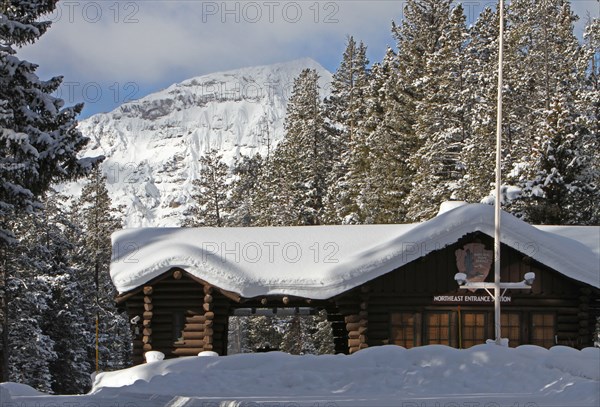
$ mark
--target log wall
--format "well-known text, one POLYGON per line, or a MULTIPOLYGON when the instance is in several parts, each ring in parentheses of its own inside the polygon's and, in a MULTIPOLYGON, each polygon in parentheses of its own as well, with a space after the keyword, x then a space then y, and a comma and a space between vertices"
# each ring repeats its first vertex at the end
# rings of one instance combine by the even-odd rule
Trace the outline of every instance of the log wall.
POLYGON ((139 334, 134 337, 133 350, 134 364, 144 363, 143 353, 151 349, 163 352, 166 358, 181 356, 196 356, 200 351, 210 350, 222 355, 226 353, 227 343, 227 324, 229 312, 229 300, 210 286, 200 284, 179 271, 150 285, 145 286, 143 290, 127 299, 127 308, 130 319, 137 315, 142 318, 138 328, 139 334))
MULTIPOLYGON (((446 249, 435 251, 394 271, 368 282, 368 295, 364 291, 367 284, 335 297, 334 301, 345 320, 350 354, 364 347, 394 343, 391 337, 391 316, 393 312, 410 311, 421 318, 429 312, 446 311, 450 314, 451 334, 451 345, 458 346, 458 305, 463 312, 491 312, 486 318, 486 327, 489 337, 493 338, 493 304, 447 304, 434 302, 433 297, 439 295, 469 295, 470 291, 459 289, 454 277, 457 271, 455 251, 467 243, 476 242, 484 243, 489 250, 493 250, 493 240, 484 234, 470 234, 446 249)), ((523 253, 506 246, 502 247, 502 262, 501 281, 521 281, 526 272, 535 272, 536 279, 531 290, 509 290, 505 295, 510 296, 512 301, 502 304, 502 311, 518 313, 521 321, 520 333, 521 343, 531 343, 532 315, 536 313, 551 313, 555 319, 555 343, 579 348, 593 346, 592 339, 596 318, 600 314, 599 291, 569 278, 529 258, 526 254, 537 249, 534 243, 523 243, 523 253)), ((415 337, 418 344, 426 344, 427 330, 420 324, 415 337)), ((486 281, 493 281, 493 268, 488 275, 486 281)), ((482 289, 476 295, 487 295, 482 289)))

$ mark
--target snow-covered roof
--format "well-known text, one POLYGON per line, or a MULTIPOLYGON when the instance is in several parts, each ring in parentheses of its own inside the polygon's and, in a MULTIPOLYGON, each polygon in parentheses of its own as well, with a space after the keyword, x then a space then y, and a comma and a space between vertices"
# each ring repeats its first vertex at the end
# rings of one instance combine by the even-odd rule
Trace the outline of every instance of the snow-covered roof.
MULTIPOLYGON (((478 231, 493 237, 494 227, 494 206, 480 204, 470 204, 457 207, 420 224, 236 228, 145 228, 121 230, 113 234, 113 258, 110 271, 113 282, 121 294, 140 286, 174 267, 182 268, 193 275, 222 289, 234 292, 247 298, 263 295, 286 295, 320 299, 326 299, 349 290, 428 254, 454 243, 466 234, 478 231)), ((600 227, 556 226, 532 226, 507 213, 502 212, 502 242, 572 279, 600 288, 600 227)))

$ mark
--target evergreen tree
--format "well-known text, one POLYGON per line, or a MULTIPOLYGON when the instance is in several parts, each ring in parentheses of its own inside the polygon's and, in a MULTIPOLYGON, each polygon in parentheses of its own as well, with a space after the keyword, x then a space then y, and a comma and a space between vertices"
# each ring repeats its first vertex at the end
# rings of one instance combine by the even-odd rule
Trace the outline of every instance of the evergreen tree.
POLYGON ((6 370, 5 381, 12 381, 27 384, 41 391, 52 393, 52 377, 50 365, 58 357, 54 348, 54 342, 44 330, 44 317, 52 301, 49 287, 42 273, 46 266, 44 259, 39 258, 45 254, 45 249, 39 240, 40 235, 35 220, 35 214, 23 216, 11 224, 12 229, 21 236, 19 243, 12 246, 12 255, 7 257, 4 264, 12 271, 5 279, 5 294, 10 300, 10 307, 7 307, 4 321, 6 337, 4 347, 6 370))
POLYGON ((272 154, 270 159, 263 162, 256 181, 253 202, 256 214, 254 226, 285 226, 297 224, 298 214, 298 210, 295 204, 294 190, 293 185, 294 181, 291 176, 287 176, 288 166, 287 158, 284 155, 279 145, 272 154))
POLYGON ((573 102, 568 100, 564 94, 555 98, 547 112, 547 116, 536 138, 532 155, 532 166, 537 172, 534 176, 530 176, 522 184, 523 196, 512 205, 512 210, 516 210, 530 222, 537 224, 572 224, 587 223, 586 218, 592 214, 588 212, 591 208, 585 198, 595 194, 593 185, 585 182, 583 165, 588 161, 580 148, 580 141, 586 137, 587 129, 579 125, 574 109, 573 102))
POLYGON ((317 314, 313 318, 314 320, 315 332, 312 338, 313 345, 317 354, 333 354, 335 351, 333 337, 333 333, 331 323, 327 319, 327 312, 324 310, 319 310, 317 314))
POLYGON ((392 24, 392 33, 397 41, 401 74, 403 79, 408 80, 404 85, 408 90, 412 90, 417 100, 421 99, 421 92, 418 80, 425 71, 429 56, 436 52, 440 46, 439 42, 447 26, 452 0, 408 0, 404 9, 404 19, 401 25, 392 24))
POLYGON ((54 341, 54 348, 58 357, 49 364, 52 377, 52 390, 58 394, 74 394, 86 392, 90 387, 90 376, 92 366, 88 357, 92 349, 93 327, 93 308, 89 301, 89 294, 93 293, 87 270, 83 268, 77 257, 79 250, 76 237, 82 234, 81 226, 72 222, 67 209, 67 198, 59 194, 51 193, 46 198, 42 221, 42 231, 41 235, 45 239, 47 250, 51 256, 45 273, 51 296, 50 307, 44 315, 46 332, 54 341))
POLYGON ((192 217, 187 219, 185 226, 213 226, 220 227, 225 225, 227 221, 227 215, 225 211, 227 204, 229 186, 226 181, 229 170, 226 164, 221 161, 222 155, 218 153, 218 150, 214 149, 200 158, 200 163, 201 167, 198 178, 193 182, 194 186, 194 197, 196 205, 192 212, 192 217))
MULTIPOLYGON (((84 186, 78 205, 82 213, 84 235, 82 239, 82 263, 88 275, 95 292, 88 298, 93 301, 95 317, 98 324, 99 335, 98 340, 99 353, 98 370, 111 370, 125 367, 130 364, 130 346, 131 342, 128 317, 124 313, 117 310, 114 299, 117 294, 109 275, 112 248, 111 241, 111 234, 122 227, 118 210, 112 207, 112 203, 106 188, 106 178, 102 173, 99 167, 95 167, 90 175, 90 182, 84 186)), ((95 353, 89 355, 89 360, 95 360, 95 353)))
POLYGON ((470 117, 473 104, 467 82, 467 74, 465 55, 465 49, 467 41, 466 20, 461 4, 449 11, 449 18, 438 40, 436 48, 428 57, 424 69, 420 87, 423 95, 416 103, 417 119, 413 129, 421 147, 411 159, 415 174, 413 181, 413 187, 407 199, 409 219, 417 221, 429 219, 435 215, 441 202, 458 198, 458 181, 463 178, 464 164, 460 159, 464 144, 470 137, 470 117))
POLYGON ((297 314, 288 318, 284 325, 284 333, 281 342, 281 351, 294 355, 311 354, 317 354, 312 336, 315 332, 314 325, 314 318, 303 316, 297 314))
POLYGON ((362 175, 356 167, 360 161, 361 149, 363 142, 359 134, 359 128, 365 119, 365 103, 364 98, 367 90, 369 74, 367 66, 369 62, 366 56, 366 47, 363 43, 357 44, 353 37, 349 37, 340 65, 333 77, 330 96, 324 102, 325 127, 331 141, 331 153, 335 160, 328 182, 329 188, 327 199, 327 222, 336 223, 343 219, 355 216, 357 209, 358 190, 353 185, 362 175))
POLYGON ((267 349, 274 350, 278 349, 282 341, 282 333, 279 327, 281 324, 281 318, 276 316, 251 316, 246 318, 247 322, 246 326, 247 328, 246 339, 244 343, 244 352, 254 352, 267 349))
POLYGON ((354 205, 352 213, 342 213, 344 223, 390 223, 403 221, 405 212, 403 202, 406 196, 408 184, 412 174, 407 164, 411 147, 402 136, 403 132, 402 104, 398 97, 398 61, 394 52, 389 47, 383 61, 373 65, 370 73, 368 86, 364 93, 364 120, 360 122, 356 131, 357 137, 347 165, 348 170, 342 181, 352 193, 354 205))
POLYGON ((350 35, 339 67, 333 76, 330 95, 325 101, 325 113, 328 120, 329 130, 335 134, 335 138, 339 140, 342 150, 349 149, 357 128, 364 117, 363 98, 368 81, 368 71, 367 67, 369 62, 366 56, 366 47, 362 42, 358 44, 350 35))
POLYGON ((47 197, 44 209, 15 221, 15 229, 20 231, 20 239, 9 261, 14 274, 9 277, 8 286, 12 300, 8 315, 9 380, 25 383, 43 391, 59 393, 79 393, 87 391, 90 385, 89 376, 91 368, 88 358, 93 321, 91 317, 92 305, 87 301, 90 291, 86 281, 85 270, 79 268, 75 257, 76 243, 69 239, 68 229, 79 229, 69 221, 65 208, 65 198, 51 192, 47 197))
MULTIPOLYGON (((405 151, 409 156, 414 157, 419 148, 423 146, 424 138, 417 133, 417 123, 420 115, 424 110, 418 111, 419 106, 427 95, 428 90, 426 86, 432 78, 427 78, 428 66, 434 55, 440 51, 443 35, 448 30, 452 0, 408 0, 404 9, 404 19, 401 25, 392 24, 392 32, 397 42, 398 54, 397 104, 396 111, 401 112, 397 120, 398 137, 402 140, 402 144, 411 150, 405 151)), ((413 193, 411 197, 406 197, 406 209, 416 211, 420 209, 413 193)), ((407 213, 408 220, 422 219, 428 215, 428 211, 424 213, 407 213)), ((413 173, 405 175, 414 177, 421 172, 413 160, 411 167, 413 173)), ((418 185, 413 181, 410 190, 418 185)))
POLYGON ((595 18, 588 21, 583 35, 584 43, 582 50, 580 66, 585 74, 575 100, 576 110, 580 113, 579 122, 589 131, 581 138, 579 147, 581 152, 585 153, 582 174, 584 184, 588 186, 589 193, 580 198, 580 208, 587 215, 580 218, 585 223, 595 225, 600 224, 600 205, 596 204, 600 201, 600 18, 595 18))
POLYGON ((574 92, 577 85, 579 44, 573 33, 573 24, 576 18, 565 0, 550 0, 542 2, 531 0, 515 0, 507 9, 505 73, 504 112, 505 134, 507 149, 506 162, 515 167, 517 173, 530 171, 527 167, 537 132, 542 125, 555 95, 563 91, 574 92))
POLYGON ((228 225, 233 226, 252 226, 257 223, 261 213, 260 202, 257 198, 259 187, 259 182, 261 182, 264 163, 260 153, 252 157, 243 156, 235 162, 232 170, 232 174, 235 178, 231 186, 231 196, 227 201, 229 216, 228 225))
POLYGON ((51 301, 51 297, 47 290, 47 282, 43 279, 27 276, 23 278, 11 278, 7 285, 7 290, 12 299, 8 314, 8 361, 9 367, 7 380, 26 384, 40 391, 52 393, 52 377, 50 365, 59 357, 54 348, 55 343, 49 335, 44 332, 42 315, 46 312, 51 301))
MULTIPOLYGON (((52 12, 56 6, 56 0, 11 0, 0 3, 0 251, 7 253, 13 252, 15 242, 15 231, 11 229, 11 220, 33 210, 38 205, 39 199, 53 182, 73 179, 84 174, 92 160, 78 160, 77 155, 88 141, 77 129, 75 116, 82 110, 82 105, 65 108, 64 101, 50 95, 61 85, 62 77, 55 77, 45 81, 39 79, 36 74, 37 65, 19 59, 16 55, 16 48, 34 42, 48 30, 50 21, 43 21, 43 16, 52 12)), ((0 264, 0 323, 2 327, 1 362, 0 381, 8 376, 9 357, 6 353, 9 347, 8 316, 8 303, 14 302, 7 290, 12 271, 0 264)))
POLYGON ((247 325, 245 317, 235 316, 230 316, 228 326, 227 351, 227 355, 239 354, 245 351, 246 347, 246 337, 247 325))
POLYGON ((11 0, 0 5, 0 241, 6 241, 12 234, 7 228, 7 221, 13 210, 30 209, 53 182, 72 179, 83 174, 89 161, 78 160, 76 155, 88 141, 77 129, 75 116, 82 110, 82 104, 65 109, 63 100, 50 95, 61 85, 62 77, 55 77, 45 81, 40 80, 35 73, 38 65, 18 59, 15 48, 36 41, 50 26, 50 21, 41 21, 44 15, 53 12, 57 0, 11 0))
POLYGON ((586 115, 576 101, 581 94, 580 90, 585 78, 585 66, 581 65, 582 48, 573 33, 573 25, 576 18, 566 1, 556 0, 539 3, 525 0, 512 2, 509 10, 511 19, 507 36, 513 70, 509 90, 508 104, 510 161, 514 167, 510 181, 522 188, 522 196, 509 207, 526 220, 533 223, 572 223, 587 222, 583 218, 589 207, 589 196, 594 193, 593 180, 586 168, 586 163, 592 164, 593 159, 585 148, 593 138, 586 115))
POLYGON ((497 98, 498 36, 498 13, 486 7, 482 12, 470 31, 466 51, 467 76, 466 82, 470 89, 474 101, 470 117, 471 134, 460 153, 460 162, 464 163, 464 176, 459 182, 460 188, 458 198, 471 202, 479 202, 487 196, 492 188, 495 180, 495 157, 497 98))
POLYGON ((293 91, 288 104, 288 109, 284 125, 285 129, 285 137, 276 149, 273 165, 273 176, 278 182, 278 193, 274 194, 271 207, 275 213, 280 212, 280 224, 295 225, 315 225, 323 223, 324 199, 327 188, 327 181, 332 165, 330 139, 324 130, 324 120, 322 104, 319 95, 318 76, 315 70, 305 69, 294 82, 293 91))

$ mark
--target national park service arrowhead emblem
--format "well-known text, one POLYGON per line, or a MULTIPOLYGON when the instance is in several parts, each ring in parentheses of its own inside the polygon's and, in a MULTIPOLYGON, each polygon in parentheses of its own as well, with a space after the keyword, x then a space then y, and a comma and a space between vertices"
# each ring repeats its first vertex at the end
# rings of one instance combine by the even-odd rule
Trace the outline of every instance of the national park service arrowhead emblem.
MULTIPOLYGON (((490 268, 493 261, 493 250, 485 250, 485 245, 481 243, 470 243, 463 246, 463 249, 459 249, 455 251, 457 266, 459 272, 466 274, 468 282, 483 282, 489 274, 490 268)), ((468 289, 473 292, 477 289, 468 289)))

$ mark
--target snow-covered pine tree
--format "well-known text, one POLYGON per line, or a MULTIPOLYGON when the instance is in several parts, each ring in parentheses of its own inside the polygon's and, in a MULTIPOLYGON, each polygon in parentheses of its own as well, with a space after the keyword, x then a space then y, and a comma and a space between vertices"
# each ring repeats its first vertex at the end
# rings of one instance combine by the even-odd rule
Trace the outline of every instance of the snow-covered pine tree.
MULTIPOLYGON (((256 154, 255 161, 251 166, 252 170, 246 174, 249 178, 244 183, 253 183, 252 200, 253 226, 268 226, 293 224, 294 215, 291 211, 291 189, 288 181, 283 176, 284 166, 281 159, 274 152, 273 141, 268 123, 267 112, 261 122, 261 142, 267 149, 265 157, 256 154), (251 180, 253 176, 257 177, 251 180)), ((235 192, 232 192, 232 199, 235 199, 235 192)), ((244 175, 240 174, 240 181, 244 175)))
POLYGON ((403 12, 404 18, 400 25, 392 23, 392 33, 397 42, 400 77, 400 85, 403 93, 407 98, 404 102, 409 110, 411 101, 417 101, 422 99, 424 90, 421 86, 420 79, 425 71, 429 57, 439 49, 439 40, 447 26, 450 11, 453 0, 408 0, 403 12))
POLYGON ((315 331, 311 338, 316 354, 333 354, 335 351, 333 337, 333 333, 331 323, 327 319, 327 314, 326 310, 319 310, 313 318, 313 324, 315 327, 315 331))
POLYGON ((580 149, 582 140, 587 137, 588 129, 580 125, 580 121, 573 102, 567 93, 557 95, 552 102, 536 138, 532 153, 533 165, 537 172, 534 176, 528 178, 523 188, 525 196, 518 201, 525 203, 524 211, 529 222, 536 224, 585 224, 591 208, 585 198, 591 198, 595 192, 593 186, 584 178, 585 164, 589 163, 584 150, 580 149))
POLYGON ((580 144, 580 151, 584 152, 586 160, 582 176, 584 183, 592 187, 587 195, 580 197, 580 207, 587 215, 580 218, 582 222, 592 225, 600 224, 600 185, 600 18, 590 18, 587 23, 583 34, 584 44, 582 49, 580 66, 585 72, 583 81, 576 97, 576 109, 580 114, 580 120, 582 124, 588 131, 582 138, 580 144))
POLYGON ((273 316, 251 316, 242 318, 245 320, 244 325, 246 329, 245 338, 242 351, 246 353, 256 352, 258 350, 280 350, 280 346, 283 338, 281 327, 283 323, 281 317, 273 316))
POLYGON ((195 205, 190 215, 183 224, 186 226, 210 226, 223 227, 227 222, 227 218, 228 214, 226 212, 228 196, 229 186, 226 181, 229 170, 228 166, 222 162, 222 156, 216 149, 212 149, 200 158, 200 170, 197 179, 193 180, 195 205))
MULTIPOLYGON (((408 0, 404 9, 404 19, 400 25, 392 24, 392 34, 396 40, 398 52, 397 110, 402 112, 398 120, 399 135, 404 145, 412 149, 405 152, 412 157, 424 142, 417 136, 415 126, 418 118, 417 107, 425 96, 424 77, 429 59, 440 49, 440 39, 448 27, 448 23, 452 0, 408 0)), ((412 205, 407 197, 407 210, 412 205)), ((413 174, 418 173, 417 168, 412 167, 413 174)), ((422 218, 413 214, 413 218, 422 218)))
POLYGON ((510 180, 522 189, 521 198, 511 204, 510 210, 532 223, 579 223, 586 209, 578 207, 592 191, 593 187, 585 167, 590 153, 583 148, 590 139, 584 112, 579 111, 576 101, 585 76, 585 67, 581 66, 582 49, 573 32, 573 25, 576 18, 567 1, 557 0, 539 2, 521 0, 511 3, 509 10, 509 24, 507 37, 509 49, 507 65, 512 62, 508 96, 508 127, 511 163, 514 167, 510 180))
MULTIPOLYGON (((585 113, 586 126, 589 128, 591 133, 596 135, 597 139, 600 132, 600 93, 600 18, 590 18, 587 23, 583 35, 584 43, 581 55, 580 67, 584 69, 585 77, 577 99, 578 109, 585 113)), ((600 154, 600 149, 595 149, 596 153, 600 154)), ((596 160, 597 164, 600 160, 596 160)))
POLYGON ((465 51, 467 68, 466 84, 469 88, 474 101, 470 117, 471 135, 462 149, 459 161, 465 164, 464 176, 459 182, 458 198, 471 202, 479 202, 488 195, 493 186, 495 178, 495 144, 497 100, 498 28, 499 14, 490 8, 485 8, 469 32, 469 38, 465 51))
MULTIPOLYGON (((438 17, 442 31, 432 52, 426 55, 425 64, 419 82, 419 92, 423 95, 415 103, 417 118, 413 129, 421 147, 411 158, 411 163, 415 171, 412 188, 406 200, 408 207, 407 217, 415 222, 429 219, 435 215, 441 202, 457 198, 458 182, 464 175, 464 165, 460 160, 461 151, 471 132, 469 121, 473 103, 467 81, 465 50, 467 39, 466 20, 462 6, 459 4, 451 10, 447 10, 446 21, 440 13, 438 17)), ((445 9, 437 9, 441 13, 445 9)))
POLYGON ((328 182, 329 188, 326 200, 326 215, 328 223, 337 223, 345 221, 349 223, 356 223, 359 219, 349 220, 358 216, 357 200, 360 193, 356 186, 364 176, 364 165, 360 166, 362 153, 358 151, 365 144, 358 132, 360 127, 365 119, 365 94, 367 90, 369 74, 367 66, 369 62, 366 56, 366 47, 361 41, 358 45, 351 35, 348 40, 340 65, 334 74, 331 86, 331 94, 324 101, 325 128, 331 141, 331 152, 335 160, 328 182))
MULTIPOLYGON (((123 368, 130 364, 130 353, 131 336, 128 318, 124 312, 117 310, 114 298, 117 293, 110 279, 109 270, 112 249, 111 240, 112 233, 122 227, 119 210, 113 207, 106 186, 106 179, 99 166, 95 166, 90 175, 88 184, 83 187, 81 196, 78 203, 82 216, 84 234, 82 238, 83 251, 81 260, 94 289, 89 295, 87 300, 92 302, 94 313, 99 325, 99 353, 98 370, 113 370, 123 368)), ((91 353, 88 358, 95 363, 95 353, 91 353)), ((96 341, 93 336, 90 341, 96 341)))
MULTIPOLYGON (((540 2, 532 0, 516 0, 507 7, 505 39, 506 47, 504 68, 506 85, 503 98, 504 122, 505 126, 504 130, 508 152, 506 160, 512 164, 523 167, 521 161, 528 159, 535 138, 536 132, 544 116, 544 110, 548 110, 552 98, 556 92, 555 85, 559 79, 556 68, 570 62, 561 60, 565 55, 555 46, 574 39, 572 31, 567 33, 557 27, 558 14, 562 0, 552 0, 540 2)), ((573 57, 567 57, 571 62, 573 57)))
POLYGON ((58 393, 81 393, 89 389, 91 368, 87 354, 92 347, 89 340, 93 325, 91 318, 91 305, 88 301, 85 271, 79 267, 75 258, 76 242, 70 239, 73 229, 78 230, 77 226, 71 223, 64 209, 66 199, 54 193, 48 193, 42 210, 15 220, 15 229, 20 231, 20 237, 9 260, 10 266, 14 273, 7 279, 12 301, 8 319, 9 380, 29 384, 41 390, 58 393))
POLYGON ((295 79, 292 94, 288 103, 288 108, 284 126, 286 135, 275 150, 273 168, 274 179, 278 180, 279 195, 274 197, 271 207, 274 213, 281 213, 283 222, 279 224, 296 225, 315 225, 323 223, 324 199, 327 188, 327 180, 331 171, 332 159, 330 138, 324 130, 324 119, 322 103, 319 94, 318 75, 315 70, 306 69, 295 79))
MULTIPOLYGON (((57 0, 11 0, 0 2, 0 251, 8 253, 14 251, 6 244, 15 243, 15 233, 10 229, 11 219, 22 216, 24 210, 29 213, 53 182, 72 179, 82 175, 94 160, 78 160, 77 154, 89 140, 76 129, 76 115, 82 110, 82 105, 65 108, 64 101, 50 95, 61 85, 62 77, 55 77, 45 81, 39 79, 36 74, 37 65, 19 59, 16 55, 16 48, 35 42, 50 26, 50 21, 43 21, 43 17, 55 9, 57 0)), ((4 264, 0 264, 0 316, 2 328, 1 360, 0 381, 8 376, 7 340, 8 304, 12 299, 6 290, 11 271, 4 268, 4 264)))
POLYGON ((331 86, 331 92, 324 102, 325 112, 328 122, 329 130, 337 134, 333 137, 339 139, 342 149, 346 150, 350 147, 350 143, 353 139, 355 130, 364 117, 363 104, 363 97, 368 81, 368 67, 369 62, 366 56, 366 47, 362 42, 357 43, 351 35, 347 40, 347 44, 340 65, 334 74, 331 86))
POLYGON ((50 362, 50 366, 52 390, 58 394, 76 394, 88 391, 91 384, 90 375, 93 369, 88 357, 93 348, 93 309, 88 296, 94 288, 87 274, 87 270, 83 268, 77 258, 80 249, 76 238, 82 234, 81 226, 71 221, 70 215, 66 209, 68 200, 65 196, 52 192, 47 195, 44 210, 41 215, 38 234, 44 240, 48 256, 47 269, 43 271, 51 296, 49 308, 44 314, 44 330, 54 342, 54 349, 58 357, 50 362))
POLYGON ((261 212, 260 208, 261 200, 257 198, 258 192, 262 190, 259 187, 262 177, 264 163, 261 155, 257 154, 251 157, 245 156, 236 159, 232 169, 232 174, 235 178, 231 186, 231 195, 227 201, 229 217, 227 222, 228 226, 252 226, 257 224, 261 212))
POLYGON ((44 330, 44 317, 50 306, 52 299, 51 290, 44 274, 46 267, 46 249, 40 239, 40 231, 37 226, 36 214, 27 214, 13 220, 9 226, 21 239, 11 247, 11 253, 3 259, 4 266, 12 272, 6 277, 3 295, 10 299, 10 307, 7 307, 4 321, 5 343, 3 348, 6 366, 6 372, 3 380, 27 384, 41 391, 52 393, 52 377, 50 365, 58 357, 54 348, 54 342, 44 330))
POLYGON ((298 210, 295 202, 294 185, 294 181, 291 176, 287 176, 288 172, 288 158, 284 152, 280 143, 271 155, 270 159, 264 163, 257 186, 257 193, 256 203, 258 214, 256 226, 286 226, 298 224, 298 210))
POLYGON ((294 355, 311 354, 317 354, 314 341, 313 335, 316 331, 314 318, 311 316, 302 316, 297 314, 290 317, 288 317, 284 324, 284 333, 281 342, 281 351, 294 355))
POLYGON ((82 110, 82 105, 65 108, 64 101, 51 95, 61 85, 62 77, 55 77, 45 81, 39 79, 36 74, 37 65, 17 58, 15 48, 34 42, 49 29, 50 22, 41 19, 56 8, 56 0, 12 0, 0 2, 0 242, 5 242, 13 234, 7 229, 6 220, 15 209, 31 208, 37 199, 53 182, 72 179, 84 174, 90 164, 89 160, 78 160, 77 154, 89 140, 76 129, 76 115, 82 110))
POLYGON ((229 318, 227 331, 228 335, 227 342, 227 355, 239 354, 243 352, 246 340, 246 335, 247 327, 246 321, 248 320, 244 317, 238 316, 230 316, 229 318))
POLYGON ((403 203, 411 177, 411 172, 407 164, 411 147, 402 136, 403 115, 401 102, 398 98, 398 63, 396 54, 389 47, 383 61, 372 66, 369 77, 369 84, 364 93, 364 118, 359 125, 356 132, 360 144, 356 144, 354 151, 348 164, 348 172, 345 180, 356 197, 356 213, 345 219, 346 224, 350 221, 361 223, 384 223, 403 222, 405 213, 403 203))

